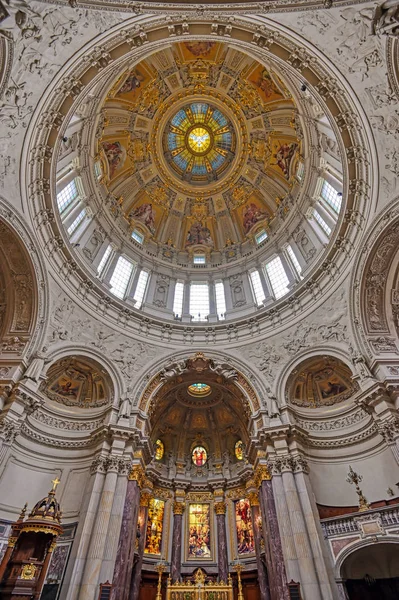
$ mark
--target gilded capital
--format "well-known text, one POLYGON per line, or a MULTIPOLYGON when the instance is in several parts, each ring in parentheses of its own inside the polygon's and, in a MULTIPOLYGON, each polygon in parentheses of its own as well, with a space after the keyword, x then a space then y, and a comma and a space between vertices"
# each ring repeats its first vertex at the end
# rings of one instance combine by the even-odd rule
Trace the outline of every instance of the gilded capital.
POLYGON ((251 506, 259 506, 260 502, 259 501, 259 497, 257 493, 255 492, 250 492, 248 496, 250 503, 251 506))
POLYGON ((222 502, 219 502, 215 503, 214 508, 216 515, 224 515, 226 512, 226 504, 223 500, 222 502))
POLYGON ((143 485, 145 481, 145 473, 143 468, 139 465, 135 465, 131 470, 130 474, 129 475, 129 480, 132 480, 137 481, 138 486, 141 488, 143 485))
POLYGON ((256 470, 254 476, 254 480, 255 486, 259 488, 262 482, 262 481, 266 481, 271 480, 271 476, 269 471, 266 465, 259 465, 256 470))
POLYGON ((141 492, 140 499, 140 506, 144 507, 148 507, 151 499, 152 499, 152 495, 150 493, 146 492, 141 492))
POLYGON ((173 513, 176 515, 182 515, 184 511, 185 507, 185 505, 183 502, 179 502, 175 501, 173 504, 173 513))

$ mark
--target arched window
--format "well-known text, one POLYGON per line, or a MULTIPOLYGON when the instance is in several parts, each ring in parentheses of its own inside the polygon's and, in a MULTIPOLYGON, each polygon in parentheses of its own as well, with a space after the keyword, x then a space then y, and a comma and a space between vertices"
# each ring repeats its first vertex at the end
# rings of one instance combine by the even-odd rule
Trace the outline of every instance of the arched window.
POLYGON ((192 454, 192 460, 194 464, 195 465, 199 467, 204 466, 207 460, 207 452, 205 448, 201 446, 197 446, 193 449, 192 454))

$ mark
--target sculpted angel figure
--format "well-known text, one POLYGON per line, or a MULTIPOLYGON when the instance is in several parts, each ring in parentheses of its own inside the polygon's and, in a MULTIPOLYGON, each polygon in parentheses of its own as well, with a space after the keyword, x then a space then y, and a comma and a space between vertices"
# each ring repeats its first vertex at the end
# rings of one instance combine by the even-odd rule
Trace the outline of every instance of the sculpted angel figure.
POLYGON ((176 362, 164 368, 161 373, 162 378, 166 379, 170 379, 181 374, 185 371, 185 363, 183 362, 176 362))
POLYGON ((118 416, 124 418, 129 418, 131 413, 132 407, 132 399, 128 397, 125 397, 121 402, 120 404, 118 416))

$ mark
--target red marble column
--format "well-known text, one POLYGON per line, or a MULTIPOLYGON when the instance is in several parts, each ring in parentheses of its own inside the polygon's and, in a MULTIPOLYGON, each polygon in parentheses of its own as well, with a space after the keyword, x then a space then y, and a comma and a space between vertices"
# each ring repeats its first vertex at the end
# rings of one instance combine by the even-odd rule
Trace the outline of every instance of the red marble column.
POLYGON ((145 543, 148 512, 148 506, 150 498, 149 494, 145 493, 141 493, 138 523, 138 530, 139 535, 137 547, 136 561, 135 561, 130 589, 129 600, 138 600, 140 588, 143 559, 145 543))
POLYGON ((260 595, 261 600, 271 600, 269 584, 267 571, 265 563, 262 557, 262 538, 262 529, 260 523, 261 519, 258 495, 256 494, 251 494, 250 497, 252 522, 253 526, 255 548, 260 595))
POLYGON ((264 478, 261 483, 259 494, 262 513, 263 530, 265 537, 265 544, 266 558, 271 600, 289 600, 289 595, 280 535, 278 523, 272 483, 271 479, 265 480, 264 478))
POLYGON ((227 582, 229 573, 228 566, 227 545, 226 524, 225 520, 226 508, 226 502, 218 502, 215 504, 215 508, 217 527, 218 560, 218 571, 219 581, 227 582))
POLYGON ((140 481, 142 477, 142 470, 135 468, 129 478, 126 494, 116 560, 113 578, 113 586, 111 594, 111 600, 128 600, 132 575, 134 559, 135 542, 137 533, 137 524, 140 496, 140 489, 138 480, 140 481))
POLYGON ((173 525, 172 547, 171 566, 171 570, 170 574, 173 583, 179 580, 181 575, 181 563, 182 541, 182 526, 183 514, 185 506, 183 502, 174 502, 173 509, 174 514, 173 525))

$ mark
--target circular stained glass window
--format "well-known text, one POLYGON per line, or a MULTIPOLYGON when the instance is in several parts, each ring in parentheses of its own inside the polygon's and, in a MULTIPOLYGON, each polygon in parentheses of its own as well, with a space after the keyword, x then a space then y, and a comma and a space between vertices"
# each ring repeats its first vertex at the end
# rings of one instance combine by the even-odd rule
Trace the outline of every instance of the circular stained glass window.
POLYGON ((201 446, 198 446, 193 449, 192 454, 192 460, 194 464, 195 465, 199 467, 203 466, 206 463, 207 459, 207 452, 205 448, 201 446))
POLYGON ((195 383, 188 386, 188 391, 190 395, 195 396, 206 396, 210 394, 211 392, 211 386, 207 384, 203 383, 195 383))
POLYGON ((242 441, 243 440, 240 440, 236 442, 235 447, 235 455, 238 461, 239 460, 243 460, 244 456, 244 445, 242 441))
POLYGON ((159 439, 155 441, 155 458, 156 460, 160 460, 163 458, 164 452, 164 446, 163 442, 159 439))
POLYGON ((231 122, 219 109, 205 102, 194 102, 183 107, 169 120, 164 135, 163 142, 166 160, 181 180, 196 184, 207 184, 220 178, 225 172, 234 157, 235 149, 235 133, 231 122))

